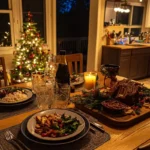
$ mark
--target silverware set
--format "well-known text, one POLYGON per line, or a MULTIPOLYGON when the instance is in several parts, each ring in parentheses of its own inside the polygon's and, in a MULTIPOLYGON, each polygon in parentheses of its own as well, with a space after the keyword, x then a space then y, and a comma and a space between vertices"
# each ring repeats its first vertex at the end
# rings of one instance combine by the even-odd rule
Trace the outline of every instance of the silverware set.
POLYGON ((1 144, 0 145, 0 150, 4 150, 1 144))
MULTIPOLYGON (((25 144, 15 137, 11 131, 10 130, 6 130, 8 131, 5 131, 4 135, 6 140, 19 150, 30 150, 25 144)), ((1 145, 0 147, 1 149, 0 150, 3 150, 1 145)))

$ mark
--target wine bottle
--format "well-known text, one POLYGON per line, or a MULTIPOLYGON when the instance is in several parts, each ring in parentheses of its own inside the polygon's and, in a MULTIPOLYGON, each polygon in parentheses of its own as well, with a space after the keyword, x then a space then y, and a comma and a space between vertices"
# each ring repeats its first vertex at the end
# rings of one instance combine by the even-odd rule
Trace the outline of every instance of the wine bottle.
POLYGON ((58 57, 60 57, 58 63, 58 68, 56 74, 56 81, 57 85, 70 85, 70 76, 67 63, 66 60, 66 51, 65 50, 61 50, 60 52, 60 56, 58 57))

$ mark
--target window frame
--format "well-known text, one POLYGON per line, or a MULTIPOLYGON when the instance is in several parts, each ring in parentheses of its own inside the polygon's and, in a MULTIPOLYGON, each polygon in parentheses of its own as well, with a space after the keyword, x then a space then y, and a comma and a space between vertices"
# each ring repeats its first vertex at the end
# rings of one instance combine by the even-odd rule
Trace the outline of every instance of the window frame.
POLYGON ((124 28, 128 28, 128 32, 131 33, 131 29, 134 28, 140 28, 141 30, 141 32, 144 28, 144 19, 146 18, 144 18, 146 10, 145 8, 146 8, 144 4, 142 3, 138 4, 140 3, 131 3, 131 8, 130 12, 131 10, 129 18, 129 24, 128 25, 124 25, 124 28), (142 24, 140 25, 132 25, 133 12, 133 8, 134 6, 138 6, 143 7, 144 11, 143 12, 142 24))
POLYGON ((14 28, 13 21, 12 8, 11 10, 12 6, 11 4, 13 4, 11 2, 13 1, 9 0, 8 1, 8 6, 9 4, 8 9, 9 10, 2 10, 4 9, 0 10, 1 15, 2 13, 9 14, 10 22, 10 26, 11 36, 11 40, 12 46, 8 46, 0 47, 0 54, 6 53, 7 50, 7 54, 10 53, 10 49, 11 51, 14 47, 14 28))

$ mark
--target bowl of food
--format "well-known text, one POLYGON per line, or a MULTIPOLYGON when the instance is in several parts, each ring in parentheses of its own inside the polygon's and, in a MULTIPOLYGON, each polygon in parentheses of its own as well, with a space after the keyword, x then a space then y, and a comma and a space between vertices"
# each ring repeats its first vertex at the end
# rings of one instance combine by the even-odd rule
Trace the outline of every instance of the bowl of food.
POLYGON ((102 108, 103 106, 103 111, 113 114, 118 114, 119 115, 124 113, 124 111, 129 107, 127 105, 117 100, 113 99, 109 100, 106 100, 102 102, 101 101, 102 108))

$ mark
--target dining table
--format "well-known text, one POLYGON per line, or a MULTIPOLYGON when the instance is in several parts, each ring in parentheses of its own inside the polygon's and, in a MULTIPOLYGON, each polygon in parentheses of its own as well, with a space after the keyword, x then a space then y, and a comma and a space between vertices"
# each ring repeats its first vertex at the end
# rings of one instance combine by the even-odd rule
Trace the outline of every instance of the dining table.
MULTIPOLYGON (((116 128, 110 126, 102 122, 98 121, 98 123, 102 125, 105 131, 110 135, 110 139, 106 142, 94 149, 99 150, 136 150, 138 147, 139 146, 146 142, 148 142, 150 138, 150 118, 146 118, 145 120, 141 121, 134 125, 130 127, 124 129, 116 128)), ((23 120, 29 116, 35 113, 40 111, 37 107, 36 108, 29 110, 28 111, 13 115, 8 116, 10 117, 2 118, 0 121, 0 130, 3 130, 22 123, 23 120)), ((31 82, 27 82, 25 83, 21 83, 13 85, 10 86, 13 86, 23 87, 27 88, 32 89, 32 84, 31 82)), ((104 76, 99 72, 97 72, 99 77, 98 80, 99 85, 103 85, 104 80, 104 76)), ((81 91, 78 91, 78 90, 73 93, 69 93, 71 97, 77 94, 81 94, 81 91)), ((118 80, 124 79, 124 77, 118 76, 117 77, 118 80)), ((107 84, 109 84, 110 80, 108 78, 107 84)), ((150 83, 149 85, 145 85, 149 88, 150 88, 150 83)))

